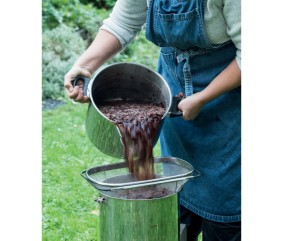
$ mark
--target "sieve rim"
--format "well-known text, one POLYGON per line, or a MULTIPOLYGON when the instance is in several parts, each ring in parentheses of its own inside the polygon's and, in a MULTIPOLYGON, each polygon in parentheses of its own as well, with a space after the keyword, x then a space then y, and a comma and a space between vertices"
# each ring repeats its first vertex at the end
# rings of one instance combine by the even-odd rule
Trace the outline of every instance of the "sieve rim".
POLYGON ((99 185, 98 189, 102 188, 119 188, 135 186, 140 185, 138 186, 149 185, 153 185, 174 181, 177 179, 185 179, 189 178, 194 171, 195 170, 191 164, 182 159, 175 157, 155 157, 154 160, 154 164, 159 163, 166 163, 179 165, 183 167, 189 171, 186 172, 181 174, 164 177, 159 177, 157 178, 140 181, 129 182, 119 183, 105 183, 107 182, 97 180, 90 175, 94 175, 93 174, 105 171, 113 170, 121 168, 127 168, 127 163, 125 162, 121 162, 113 164, 105 165, 101 166, 93 167, 87 170, 86 170, 85 174, 87 179, 93 183, 97 185, 99 185))

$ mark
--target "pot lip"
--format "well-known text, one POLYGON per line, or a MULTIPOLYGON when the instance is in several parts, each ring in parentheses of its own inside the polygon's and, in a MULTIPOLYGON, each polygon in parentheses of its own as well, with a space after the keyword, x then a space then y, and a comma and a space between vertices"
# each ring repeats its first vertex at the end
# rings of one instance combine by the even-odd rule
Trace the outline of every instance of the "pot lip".
POLYGON ((143 64, 134 62, 118 62, 103 66, 102 66, 97 70, 95 74, 91 79, 88 86, 88 94, 91 101, 92 106, 107 120, 113 123, 115 123, 114 122, 105 116, 97 107, 97 106, 94 101, 93 97, 91 93, 91 89, 94 82, 97 76, 103 71, 108 68, 110 68, 117 65, 133 65, 142 67, 146 69, 152 73, 156 75, 162 80, 166 87, 168 91, 169 95, 169 103, 167 108, 162 118, 163 119, 166 117, 171 107, 172 103, 172 95, 171 90, 167 82, 161 74, 160 74, 156 71, 143 64))
POLYGON ((109 198, 113 199, 127 201, 155 201, 168 198, 174 195, 176 195, 179 193, 177 192, 172 192, 172 193, 162 197, 157 198, 143 199, 133 199, 114 197, 110 195, 109 195, 104 192, 99 191, 99 192, 102 196, 107 198, 108 200, 109 198))

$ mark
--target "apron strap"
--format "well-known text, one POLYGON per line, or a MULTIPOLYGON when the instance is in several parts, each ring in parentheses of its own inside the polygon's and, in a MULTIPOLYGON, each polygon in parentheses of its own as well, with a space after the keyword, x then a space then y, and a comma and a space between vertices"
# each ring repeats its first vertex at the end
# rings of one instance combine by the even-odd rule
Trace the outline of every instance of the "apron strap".
POLYGON ((188 52, 186 52, 179 54, 176 58, 178 63, 179 63, 185 60, 183 67, 183 72, 185 83, 185 95, 188 96, 192 95, 193 94, 193 90, 192 79, 190 69, 189 60, 190 56, 188 52))

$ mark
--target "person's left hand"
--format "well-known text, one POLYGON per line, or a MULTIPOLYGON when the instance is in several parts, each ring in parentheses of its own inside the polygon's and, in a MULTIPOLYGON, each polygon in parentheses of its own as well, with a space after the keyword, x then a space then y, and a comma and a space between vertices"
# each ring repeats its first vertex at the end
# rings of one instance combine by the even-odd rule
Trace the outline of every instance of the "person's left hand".
POLYGON ((183 99, 179 102, 178 107, 183 113, 183 119, 188 120, 192 120, 196 118, 200 112, 204 104, 201 98, 201 97, 200 93, 196 93, 183 99))

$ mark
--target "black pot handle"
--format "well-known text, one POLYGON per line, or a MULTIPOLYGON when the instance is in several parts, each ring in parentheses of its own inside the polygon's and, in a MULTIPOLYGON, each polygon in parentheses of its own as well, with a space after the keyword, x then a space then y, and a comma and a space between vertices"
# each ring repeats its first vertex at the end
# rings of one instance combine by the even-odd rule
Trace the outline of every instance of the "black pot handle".
POLYGON ((183 116, 183 112, 178 109, 178 105, 179 103, 183 98, 184 97, 177 96, 173 96, 172 99, 172 104, 167 115, 169 116, 167 117, 176 117, 183 116))
POLYGON ((90 78, 83 76, 80 75, 78 76, 74 79, 72 86, 73 84, 73 88, 75 85, 76 87, 79 81, 83 81, 83 86, 84 96, 87 96, 87 92, 89 81, 90 83, 90 78))

